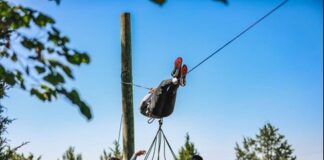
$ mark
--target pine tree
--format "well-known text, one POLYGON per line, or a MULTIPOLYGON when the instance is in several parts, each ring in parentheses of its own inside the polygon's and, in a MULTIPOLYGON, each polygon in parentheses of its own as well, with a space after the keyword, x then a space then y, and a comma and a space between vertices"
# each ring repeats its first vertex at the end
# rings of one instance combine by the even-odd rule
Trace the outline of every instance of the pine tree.
POLYGON ((7 129, 7 125, 8 125, 13 121, 7 117, 3 116, 3 105, 2 107, 0 103, 0 158, 1 160, 6 159, 7 159, 9 155, 8 156, 8 151, 7 151, 9 147, 9 146, 7 142, 8 141, 7 138, 4 137, 5 132, 6 134, 7 129))
POLYGON ((120 146, 117 140, 116 140, 113 142, 114 148, 110 148, 109 147, 110 151, 108 154, 105 149, 103 152, 103 155, 100 156, 100 160, 109 160, 114 157, 115 158, 122 159, 122 155, 121 153, 120 146))
POLYGON ((197 155, 198 153, 198 152, 193 142, 190 141, 190 137, 188 133, 187 132, 185 139, 186 137, 186 140, 184 146, 182 147, 181 148, 179 152, 179 160, 191 160, 191 158, 193 155, 197 155))
POLYGON ((102 155, 100 156, 100 160, 110 160, 112 157, 113 156, 109 153, 108 153, 104 150, 102 155))
POLYGON ((296 156, 292 156, 293 152, 292 146, 288 144, 288 142, 285 138, 285 136, 277 132, 280 130, 269 123, 265 124, 260 130, 259 134, 256 135, 255 139, 247 137, 243 137, 243 143, 242 147, 236 143, 235 152, 236 150, 236 159, 239 160, 296 160, 296 156))
POLYGON ((41 156, 37 157, 36 157, 31 153, 27 156, 26 156, 23 154, 13 153, 8 160, 41 160, 41 156))
POLYGON ((62 158, 64 159, 62 160, 82 160, 82 155, 80 154, 75 154, 75 152, 74 147, 69 147, 67 151, 64 153, 62 158))

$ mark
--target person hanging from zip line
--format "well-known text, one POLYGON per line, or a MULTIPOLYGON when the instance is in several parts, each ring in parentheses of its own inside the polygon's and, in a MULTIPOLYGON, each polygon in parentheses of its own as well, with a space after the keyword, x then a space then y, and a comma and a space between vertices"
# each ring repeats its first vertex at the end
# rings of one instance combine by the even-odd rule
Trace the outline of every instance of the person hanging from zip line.
POLYGON ((144 115, 151 118, 162 118, 171 115, 174 109, 176 98, 177 90, 180 84, 183 88, 186 84, 186 77, 188 70, 187 66, 186 65, 182 65, 182 59, 183 58, 179 57, 175 60, 173 70, 171 73, 172 78, 170 79, 163 80, 157 88, 154 88, 150 89, 149 93, 144 97, 140 104, 140 112, 144 115))

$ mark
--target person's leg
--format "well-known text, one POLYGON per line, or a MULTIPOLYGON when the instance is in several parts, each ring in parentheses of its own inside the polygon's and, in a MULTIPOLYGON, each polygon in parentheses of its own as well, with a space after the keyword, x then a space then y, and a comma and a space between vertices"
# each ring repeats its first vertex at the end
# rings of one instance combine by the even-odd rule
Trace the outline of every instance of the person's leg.
POLYGON ((157 88, 155 89, 154 90, 150 99, 150 103, 148 107, 150 113, 154 114, 155 116, 159 116, 161 112, 160 112, 163 107, 165 104, 166 94, 168 89, 172 84, 172 80, 170 79, 166 79, 168 80, 163 80, 157 88))
POLYGON ((171 73, 171 76, 177 78, 181 77, 180 76, 182 62, 182 58, 180 57, 179 57, 175 60, 174 65, 174 67, 171 73))
POLYGON ((185 63, 182 67, 181 72, 181 76, 179 80, 180 80, 179 84, 182 86, 185 86, 186 84, 186 76, 188 72, 188 69, 186 64, 185 63))
POLYGON ((164 118, 165 117, 169 116, 173 112, 176 100, 177 90, 179 87, 179 85, 171 85, 168 89, 166 93, 166 97, 164 107, 162 108, 163 110, 161 111, 164 118))
POLYGON ((188 71, 188 69, 186 65, 184 64, 181 70, 181 76, 179 80, 179 84, 175 84, 171 85, 170 86, 167 91, 165 103, 162 112, 162 116, 165 117, 169 116, 173 112, 175 104, 176 98, 177 90, 179 86, 179 85, 184 86, 186 85, 186 75, 188 71))
POLYGON ((166 79, 168 80, 163 80, 160 84, 157 89, 160 89, 158 88, 163 89, 164 89, 170 86, 171 84, 172 86, 172 79, 166 79))

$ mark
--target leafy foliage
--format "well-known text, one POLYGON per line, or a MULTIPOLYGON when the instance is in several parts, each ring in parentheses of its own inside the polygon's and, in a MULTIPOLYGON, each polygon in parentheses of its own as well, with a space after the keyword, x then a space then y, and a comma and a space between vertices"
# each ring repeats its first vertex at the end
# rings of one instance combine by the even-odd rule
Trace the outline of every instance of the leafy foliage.
MULTIPOLYGON (((90 107, 81 99, 78 92, 73 88, 70 92, 66 87, 66 79, 74 79, 73 73, 71 67, 90 63, 90 58, 87 53, 79 51, 68 46, 70 41, 68 37, 63 35, 55 26, 55 20, 49 16, 43 13, 30 8, 17 5, 13 5, 4 0, 0 0, 0 86, 0 93, 5 93, 7 89, 17 85, 23 90, 29 91, 31 95, 35 96, 42 101, 51 101, 59 96, 65 97, 79 108, 81 112, 88 120, 92 118, 90 107), (9 85, 4 89, 3 84, 9 85)), ((58 5, 61 0, 55 0, 58 5)))
MULTIPOLYGON (((149 0, 156 4, 161 6, 165 4, 167 1, 168 0, 149 0)), ((220 2, 226 5, 228 4, 228 1, 226 0, 213 0, 219 2, 220 2)))
POLYGON ((259 134, 257 134, 255 138, 244 137, 243 141, 243 145, 242 149, 236 142, 235 152, 236 150, 236 159, 239 160, 296 160, 296 156, 292 155, 293 151, 292 147, 288 143, 286 139, 285 141, 285 136, 278 133, 279 128, 276 128, 269 123, 266 124, 262 129, 261 127, 259 134))
POLYGON ((75 154, 75 152, 74 147, 69 147, 67 151, 64 153, 62 158, 64 159, 62 160, 82 160, 82 155, 80 154, 75 154))
POLYGON ((181 148, 179 152, 179 158, 177 159, 182 160, 191 160, 192 156, 197 155, 198 155, 198 152, 193 142, 190 141, 190 137, 188 133, 187 132, 185 139, 186 137, 186 140, 184 146, 182 147, 181 148))

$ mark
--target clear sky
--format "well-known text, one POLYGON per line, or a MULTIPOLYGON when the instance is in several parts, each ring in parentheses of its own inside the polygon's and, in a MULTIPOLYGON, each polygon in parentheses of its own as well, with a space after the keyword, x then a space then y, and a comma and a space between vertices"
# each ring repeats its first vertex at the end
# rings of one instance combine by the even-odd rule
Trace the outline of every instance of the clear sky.
MULTIPOLYGON (((124 11, 130 12, 132 17, 133 82, 148 86, 157 86, 162 79, 169 78, 174 59, 179 56, 183 56, 184 62, 190 68, 278 4, 281 0, 230 0, 228 6, 210 0, 200 1, 170 0, 162 8, 146 0, 120 0, 116 1, 94 0, 62 0, 61 5, 57 6, 52 2, 35 0, 11 0, 16 4, 23 4, 44 11, 56 19, 58 28, 71 39, 73 47, 86 51, 91 55, 91 65, 73 69, 77 80, 69 82, 69 86, 78 88, 81 95, 92 108, 94 119, 88 123, 80 114, 77 109, 64 99, 48 103, 41 102, 16 88, 9 91, 9 97, 1 103, 8 108, 7 115, 17 120, 9 126, 8 138, 14 146, 26 141, 32 142, 20 150, 25 153, 32 152, 46 160, 57 160, 70 145, 75 146, 77 152, 82 152, 85 160, 98 159, 103 149, 107 149, 117 137, 121 113, 120 68, 120 14, 124 11)), ((323 160, 323 6, 323 0, 292 0, 249 32, 191 73, 187 76, 187 86, 179 89, 174 113, 164 120, 164 130, 176 152, 184 142, 184 137, 187 131, 205 160, 231 160, 235 158, 234 146, 236 142, 241 143, 243 136, 254 136, 260 127, 269 122, 280 128, 280 133, 284 134, 292 145, 298 158, 302 160, 323 160)), ((145 118, 138 111, 138 104, 147 91, 139 88, 134 88, 135 134, 136 149, 148 149, 158 126, 156 123, 148 125, 145 118)))

